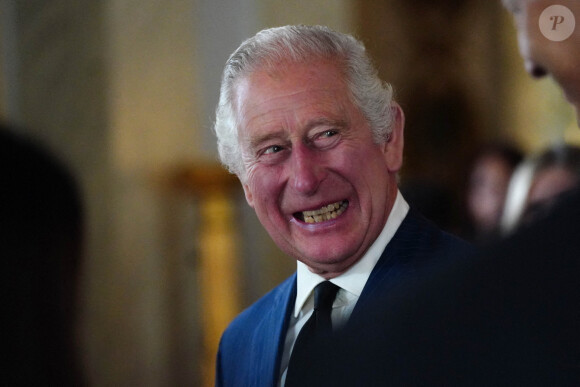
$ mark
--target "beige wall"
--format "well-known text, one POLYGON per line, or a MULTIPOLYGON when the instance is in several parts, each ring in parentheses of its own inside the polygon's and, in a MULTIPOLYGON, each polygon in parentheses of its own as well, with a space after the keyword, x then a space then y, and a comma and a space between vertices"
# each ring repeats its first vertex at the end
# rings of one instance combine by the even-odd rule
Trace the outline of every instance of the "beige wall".
MULTIPOLYGON (((326 23, 342 29, 347 23, 348 17, 344 0, 331 7, 324 1, 283 2, 229 1, 136 0, 24 2, 2 0, 3 28, 14 27, 2 36, 2 59, 1 96, 2 116, 25 126, 32 136, 40 138, 69 164, 77 176, 86 202, 87 244, 82 296, 81 340, 90 384, 156 386, 197 385, 201 379, 199 366, 203 333, 199 331, 200 299, 198 260, 199 211, 197 198, 173 191, 169 185, 172 174, 181 167, 216 160, 214 140, 210 128, 219 85, 219 74, 228 54, 244 39, 264 26, 299 21, 306 6, 309 10, 307 23, 326 23)), ((239 211, 238 223, 243 225, 243 237, 254 242, 239 247, 246 268, 240 291, 243 308, 292 271, 295 264, 278 253, 239 194, 234 199, 239 211)))

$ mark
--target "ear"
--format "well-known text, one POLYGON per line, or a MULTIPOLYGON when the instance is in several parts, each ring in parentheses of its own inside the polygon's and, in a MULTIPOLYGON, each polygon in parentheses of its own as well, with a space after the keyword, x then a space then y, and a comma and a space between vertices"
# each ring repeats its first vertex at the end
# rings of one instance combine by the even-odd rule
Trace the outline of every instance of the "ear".
POLYGON ((250 207, 254 208, 253 194, 249 186, 250 185, 243 183, 245 184, 242 184, 244 191, 247 203, 251 206, 250 207))
POLYGON ((391 111, 393 116, 392 129, 388 140, 382 144, 385 159, 389 172, 397 173, 402 166, 403 159, 404 137, 404 130, 405 118, 404 113, 399 104, 393 101, 391 107, 391 111))

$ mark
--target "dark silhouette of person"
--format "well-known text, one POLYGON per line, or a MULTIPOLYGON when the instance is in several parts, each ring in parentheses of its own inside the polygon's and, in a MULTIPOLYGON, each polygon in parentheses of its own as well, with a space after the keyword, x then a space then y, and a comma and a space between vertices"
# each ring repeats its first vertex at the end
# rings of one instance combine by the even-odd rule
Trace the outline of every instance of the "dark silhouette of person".
POLYGON ((64 165, 43 146, 20 134, 14 126, 0 124, 0 242, 4 296, 3 331, 7 338, 3 343, 3 369, 0 373, 1 384, 8 386, 74 386, 83 385, 82 373, 76 348, 75 327, 79 273, 82 261, 83 212, 80 194, 75 179, 64 165))

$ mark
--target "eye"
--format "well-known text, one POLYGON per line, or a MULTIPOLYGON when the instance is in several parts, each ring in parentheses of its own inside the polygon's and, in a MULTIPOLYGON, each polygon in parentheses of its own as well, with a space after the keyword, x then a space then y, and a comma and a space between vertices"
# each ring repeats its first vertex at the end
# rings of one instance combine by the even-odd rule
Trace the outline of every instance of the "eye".
POLYGON ((311 140, 314 146, 319 149, 325 149, 330 148, 337 144, 341 138, 339 130, 335 129, 326 129, 316 134, 311 140))
POLYGON ((328 138, 334 136, 338 133, 336 130, 326 130, 322 132, 319 137, 326 138, 328 138))
POLYGON ((273 145, 263 149, 265 150, 261 153, 266 155, 271 154, 277 153, 283 150, 283 147, 278 145, 273 145))
POLYGON ((254 159, 257 162, 264 164, 276 164, 283 161, 288 154, 291 149, 291 144, 283 139, 275 138, 277 139, 268 139, 257 144, 253 151, 254 159))

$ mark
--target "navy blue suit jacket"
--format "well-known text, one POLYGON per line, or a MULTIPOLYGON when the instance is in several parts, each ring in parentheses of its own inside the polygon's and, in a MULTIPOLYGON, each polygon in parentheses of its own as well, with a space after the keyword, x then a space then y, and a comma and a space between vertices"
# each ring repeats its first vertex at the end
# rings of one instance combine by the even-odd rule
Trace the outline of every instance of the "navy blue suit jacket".
MULTIPOLYGON (((288 323, 293 309, 296 292, 296 274, 294 274, 243 312, 231 323, 222 336, 218 353, 216 382, 216 386, 276 386, 279 379, 280 365, 288 323)), ((349 324, 358 320, 365 314, 367 305, 376 305, 376 300, 380 300, 381 307, 387 309, 398 302, 397 298, 404 294, 406 288, 411 289, 425 281, 443 267, 474 252, 469 244, 442 231, 415 211, 411 209, 378 261, 369 278, 350 318, 349 324)))

